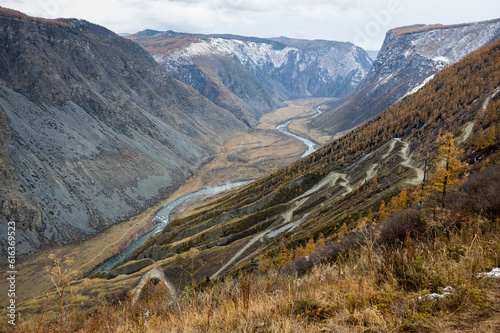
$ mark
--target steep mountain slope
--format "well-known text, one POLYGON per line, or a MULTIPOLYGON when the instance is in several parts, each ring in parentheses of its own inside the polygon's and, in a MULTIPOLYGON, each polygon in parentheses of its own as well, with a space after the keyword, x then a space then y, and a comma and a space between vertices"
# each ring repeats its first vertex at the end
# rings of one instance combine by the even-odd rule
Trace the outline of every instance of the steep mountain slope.
POLYGON ((352 92, 367 73, 371 65, 371 60, 364 50, 349 43, 289 39, 284 37, 268 39, 226 35, 197 35, 178 33, 170 31, 164 32, 147 30, 127 37, 137 42, 150 52, 159 63, 178 79, 190 85, 219 105, 230 110, 240 119, 244 119, 253 125, 262 113, 274 108, 283 100, 303 97, 320 96, 340 97, 352 92))
POLYGON ((466 55, 500 38, 500 19, 490 21, 450 26, 435 25, 431 26, 420 25, 398 28, 388 32, 381 50, 364 80, 359 84, 357 93, 330 106, 330 112, 326 112, 311 123, 311 127, 320 127, 329 132, 335 133, 347 130, 375 116, 407 95, 416 91, 431 79, 437 72, 461 59, 466 55))
POLYGON ((500 121, 500 40, 467 56, 459 62, 446 68, 420 90, 391 107, 387 111, 303 159, 266 177, 260 179, 242 188, 231 191, 208 201, 172 221, 164 230, 141 247, 130 257, 131 261, 107 274, 96 275, 110 280, 96 279, 95 283, 102 290, 116 291, 119 284, 123 294, 151 269, 159 270, 179 289, 187 283, 190 273, 199 281, 207 278, 212 279, 239 269, 253 270, 257 262, 280 262, 280 253, 291 254, 285 250, 307 243, 310 238, 318 239, 322 235, 330 242, 365 220, 382 221, 391 207, 402 206, 411 201, 416 205, 419 197, 430 196, 429 205, 442 205, 441 196, 435 196, 436 181, 428 178, 444 157, 439 152, 439 140, 448 137, 442 133, 449 132, 454 143, 460 148, 472 170, 478 160, 484 165, 498 164, 500 140, 497 135, 500 121), (413 191, 412 198, 407 197, 406 188, 413 191), (185 270, 187 274, 179 274, 179 267, 185 270), (113 279, 118 273, 125 274, 113 279))
POLYGON ((34 18, 0 7, 0 189, 0 225, 4 230, 7 220, 17 221, 17 254, 31 253, 42 246, 82 239, 132 215, 166 196, 198 167, 219 149, 222 142, 246 127, 230 113, 216 106, 193 89, 171 77, 140 46, 101 27, 79 20, 49 20, 34 18))

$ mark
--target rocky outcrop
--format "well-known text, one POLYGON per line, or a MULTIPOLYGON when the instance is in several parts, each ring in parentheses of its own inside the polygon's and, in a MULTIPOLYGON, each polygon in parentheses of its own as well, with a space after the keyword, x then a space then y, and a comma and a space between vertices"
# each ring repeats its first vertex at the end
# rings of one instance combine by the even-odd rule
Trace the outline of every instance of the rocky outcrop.
POLYGON ((164 32, 147 30, 127 37, 137 42, 150 52, 163 67, 178 79, 190 85, 219 105, 232 111, 238 118, 254 124, 262 114, 276 107, 283 100, 303 97, 320 96, 340 97, 352 92, 367 73, 371 65, 371 60, 365 51, 351 44, 331 41, 290 39, 284 37, 269 39, 228 35, 203 35, 183 34, 170 31, 164 32))
POLYGON ((15 220, 19 228, 17 236, 19 254, 32 253, 42 246, 81 240, 133 215, 164 198, 175 189, 203 163, 219 150, 223 142, 247 127, 227 111, 215 105, 195 90, 172 77, 143 49, 135 43, 121 37, 106 29, 84 21, 71 19, 49 20, 33 18, 14 11, 0 8, 0 223, 1 231, 6 228, 6 220, 15 220))

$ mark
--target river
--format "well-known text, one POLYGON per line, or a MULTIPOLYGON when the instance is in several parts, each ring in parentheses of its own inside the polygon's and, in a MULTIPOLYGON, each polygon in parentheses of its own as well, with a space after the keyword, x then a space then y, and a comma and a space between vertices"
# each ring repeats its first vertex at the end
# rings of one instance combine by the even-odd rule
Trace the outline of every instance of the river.
MULTIPOLYGON (((204 189, 184 195, 168 203, 155 214, 154 219, 159 222, 157 226, 154 229, 137 240, 125 251, 116 257, 110 260, 95 271, 108 271, 115 265, 120 262, 144 243, 147 239, 151 238, 153 234, 157 234, 163 230, 169 222, 169 216, 172 210, 186 200, 197 197, 213 195, 244 185, 251 181, 243 181, 224 185, 208 187, 204 189)), ((319 145, 312 141, 295 134, 289 132, 287 128, 291 121, 298 119, 307 118, 305 117, 295 117, 276 126, 276 130, 302 141, 307 147, 306 151, 303 153, 302 158, 314 152, 319 145)), ((319 105, 317 108, 317 113, 309 117, 314 118, 321 114, 320 107, 319 105)))
MULTIPOLYGON (((295 138, 303 142, 307 147, 306 151, 302 154, 301 158, 305 157, 314 152, 319 145, 317 143, 288 131, 287 127, 292 121, 297 119, 308 118, 306 117, 295 117, 276 126, 276 129, 284 134, 295 138)), ((320 106, 316 107, 317 113, 313 115, 308 117, 314 118, 320 115, 323 112, 320 110, 320 106)))
POLYGON ((208 187, 204 189, 184 195, 168 203, 155 213, 154 220, 159 222, 157 226, 154 229, 137 240, 125 251, 118 256, 108 261, 104 265, 97 269, 97 271, 108 271, 115 265, 123 260, 127 256, 135 250, 154 234, 161 232, 169 222, 169 215, 173 209, 185 201, 192 198, 204 196, 209 196, 221 193, 228 190, 245 185, 251 181, 242 181, 218 186, 208 187))

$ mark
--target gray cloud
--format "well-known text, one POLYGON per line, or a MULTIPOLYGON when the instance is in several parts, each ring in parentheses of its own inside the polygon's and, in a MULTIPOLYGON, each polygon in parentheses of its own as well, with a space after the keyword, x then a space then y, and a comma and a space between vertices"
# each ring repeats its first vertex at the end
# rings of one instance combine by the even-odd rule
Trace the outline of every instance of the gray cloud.
POLYGON ((3 0, 3 6, 19 10, 31 15, 49 18, 64 17, 74 17, 84 19, 104 26, 116 32, 135 32, 146 29, 171 30, 186 32, 213 33, 229 33, 264 37, 283 36, 312 39, 325 39, 355 42, 368 49, 376 49, 380 47, 387 30, 398 26, 422 23, 438 23, 449 24, 476 21, 495 18, 493 13, 500 13, 500 1, 494 0, 441 0, 421 0, 417 2, 412 0, 105 0, 3 0))

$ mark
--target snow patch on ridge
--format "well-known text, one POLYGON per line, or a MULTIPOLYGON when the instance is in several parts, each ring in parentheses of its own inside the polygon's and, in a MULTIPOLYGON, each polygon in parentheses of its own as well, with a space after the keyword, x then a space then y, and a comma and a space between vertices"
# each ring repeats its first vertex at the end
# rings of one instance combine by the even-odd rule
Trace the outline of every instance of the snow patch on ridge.
POLYGON ((297 73, 318 69, 325 70, 320 75, 322 80, 329 82, 337 76, 347 76, 351 71, 355 71, 352 80, 354 84, 358 83, 369 73, 357 60, 358 49, 353 45, 349 51, 334 46, 318 50, 303 50, 289 46, 277 49, 274 44, 264 42, 244 41, 236 39, 214 38, 208 38, 191 44, 181 49, 177 49, 168 54, 154 56, 155 60, 173 70, 179 65, 193 65, 192 59, 199 56, 229 56, 234 58, 247 68, 256 68, 263 70, 284 68, 292 63, 295 63, 297 73))
POLYGON ((274 49, 272 44, 265 43, 247 42, 235 39, 213 38, 194 43, 169 55, 169 59, 184 63, 190 63, 189 59, 193 57, 200 56, 220 55, 236 57, 239 62, 245 65, 250 63, 260 67, 270 63, 276 68, 283 66, 287 62, 289 53, 300 50, 290 47, 286 47, 280 50, 274 49))
POLYGON ((500 28, 500 21, 492 23, 490 22, 480 22, 460 27, 444 29, 437 29, 417 34, 413 34, 411 43, 414 48, 415 52, 436 62, 443 62, 449 65, 457 62, 472 51, 482 47, 490 42, 497 35, 500 28), (430 44, 434 47, 429 47, 430 44))
POLYGON ((399 86, 405 77, 405 91, 401 90, 401 99, 416 92, 432 79, 432 75, 459 61, 468 54, 484 46, 500 37, 500 20, 494 20, 462 25, 424 29, 422 31, 398 35, 391 35, 384 41, 384 45, 368 77, 379 87, 385 83, 399 86), (386 79, 387 75, 394 72, 398 74, 395 81, 386 79))
POLYGON ((437 56, 439 57, 434 57, 432 60, 435 62, 443 62, 448 64, 452 61, 446 57, 442 56, 437 56))
POLYGON ((490 271, 492 272, 480 273, 478 275, 479 277, 494 278, 500 278, 500 268, 495 268, 490 271))
POLYGON ((289 53, 293 51, 298 51, 298 49, 290 47, 286 47, 280 50, 274 49, 273 45, 266 43, 244 42, 239 40, 216 38, 212 38, 210 43, 217 51, 223 54, 235 56, 242 64, 246 64, 250 62, 257 65, 262 65, 270 63, 277 69, 287 62, 289 53))
POLYGON ((434 78, 435 75, 434 74, 425 79, 422 83, 415 87, 403 97, 403 98, 407 96, 415 93, 422 88, 430 81, 434 78))

